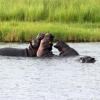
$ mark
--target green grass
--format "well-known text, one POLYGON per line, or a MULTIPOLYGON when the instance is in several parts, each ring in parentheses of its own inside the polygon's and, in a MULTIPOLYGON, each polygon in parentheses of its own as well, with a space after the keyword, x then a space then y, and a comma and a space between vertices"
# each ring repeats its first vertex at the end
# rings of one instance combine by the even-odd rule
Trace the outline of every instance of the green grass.
POLYGON ((12 21, 10 22, 0 22, 0 41, 13 42, 24 42, 29 41, 33 38, 35 38, 38 33, 43 32, 49 32, 53 34, 54 34, 55 38, 55 40, 61 39, 65 41, 74 42, 91 42, 91 41, 93 42, 100 41, 100 24, 98 23, 82 23, 84 24, 76 23, 71 23, 67 24, 61 23, 55 23, 39 22, 20 22, 12 21))
POLYGON ((0 20, 3 21, 15 20, 18 21, 38 21, 55 22, 100 22, 100 0, 0 0, 0 20))
POLYGON ((41 32, 50 32, 54 34, 56 38, 55 40, 60 39, 62 39, 66 41, 75 42, 83 42, 96 41, 100 41, 100 0, 0 0, 0 41, 17 42, 23 42, 31 40, 33 36, 35 38, 38 33, 41 32))

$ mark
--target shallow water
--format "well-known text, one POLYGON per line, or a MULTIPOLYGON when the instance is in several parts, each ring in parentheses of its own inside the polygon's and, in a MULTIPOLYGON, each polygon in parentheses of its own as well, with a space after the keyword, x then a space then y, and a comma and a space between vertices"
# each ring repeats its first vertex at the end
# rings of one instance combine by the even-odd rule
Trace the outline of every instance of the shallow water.
MULTIPOLYGON (((89 55, 95 57, 97 61, 93 64, 83 64, 77 61, 78 57, 74 58, 54 58, 46 59, 48 58, 43 59, 35 58, 29 58, 17 57, 19 58, 13 57, 4 57, 0 56, 0 100, 100 100, 100 52, 100 43, 69 43, 69 45, 77 50, 80 54, 81 55, 89 55)), ((5 47, 13 47, 24 48, 28 46, 28 44, 0 44, 0 48, 5 47)), ((53 49, 54 54, 58 54, 58 51, 56 49, 53 49)))

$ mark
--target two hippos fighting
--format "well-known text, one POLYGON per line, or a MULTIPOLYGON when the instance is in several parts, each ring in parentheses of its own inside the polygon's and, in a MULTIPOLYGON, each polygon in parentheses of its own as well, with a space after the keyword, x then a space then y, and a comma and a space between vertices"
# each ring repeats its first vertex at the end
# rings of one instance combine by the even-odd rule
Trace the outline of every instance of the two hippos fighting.
MULTIPOLYGON (((55 56, 52 51, 53 44, 54 38, 54 36, 50 33, 41 33, 36 37, 37 38, 33 40, 29 43, 29 47, 24 49, 10 48, 1 48, 0 51, 0 55, 5 56, 9 56, 24 57, 51 57, 55 56)), ((79 56, 79 54, 76 50, 72 48, 67 44, 63 41, 61 39, 60 41, 56 41, 58 42, 53 46, 57 49, 58 49, 59 53, 60 52, 58 57, 68 57, 79 56)), ((81 57, 79 58, 80 62, 85 63, 93 63, 95 62, 95 58, 88 56, 83 56, 85 57, 81 57)))

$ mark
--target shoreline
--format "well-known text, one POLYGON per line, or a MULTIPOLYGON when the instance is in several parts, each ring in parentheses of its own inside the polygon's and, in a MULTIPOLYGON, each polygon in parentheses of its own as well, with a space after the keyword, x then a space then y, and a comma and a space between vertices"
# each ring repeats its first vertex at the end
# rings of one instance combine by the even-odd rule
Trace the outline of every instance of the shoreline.
POLYGON ((55 37, 55 41, 58 40, 63 40, 67 42, 100 42, 100 24, 98 23, 57 23, 49 22, 51 23, 47 22, 28 22, 12 21, 1 21, 0 24, 0 42, 29 42, 31 39, 36 37, 38 33, 43 32, 48 32, 52 33, 55 37))

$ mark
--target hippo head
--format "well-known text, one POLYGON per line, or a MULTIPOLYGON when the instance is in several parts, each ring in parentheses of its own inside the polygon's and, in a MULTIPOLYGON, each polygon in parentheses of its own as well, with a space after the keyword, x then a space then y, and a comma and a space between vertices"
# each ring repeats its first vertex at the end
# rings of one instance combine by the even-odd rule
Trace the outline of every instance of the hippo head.
POLYGON ((37 50, 40 44, 40 41, 44 38, 45 34, 46 33, 39 33, 34 41, 34 39, 32 39, 31 44, 33 47, 33 48, 37 48, 37 50))
POLYGON ((45 34, 46 33, 39 33, 37 37, 35 38, 37 39, 32 39, 29 44, 28 53, 29 51, 30 56, 36 56, 36 53, 39 47, 40 43, 40 41, 44 38, 45 34))
POLYGON ((51 33, 39 33, 37 37, 35 38, 37 39, 32 40, 29 45, 29 51, 30 49, 34 54, 35 56, 40 45, 41 41, 42 40, 44 47, 50 51, 52 50, 52 48, 53 42, 52 44, 54 37, 51 33), (33 52, 33 51, 34 51, 35 52, 33 52))
POLYGON ((46 33, 45 36, 45 38, 52 42, 53 42, 54 38, 54 36, 50 33, 46 33))
POLYGON ((54 36, 52 34, 48 33, 47 32, 42 40, 41 39, 40 45, 37 51, 37 57, 44 57, 42 56, 46 57, 50 57, 53 56, 52 49, 53 42, 54 36))
POLYGON ((95 58, 89 56, 85 56, 80 58, 80 62, 85 63, 94 63, 96 61, 95 58))
POLYGON ((36 38, 36 39, 41 41, 44 37, 45 35, 45 33, 39 33, 36 38))
POLYGON ((69 48, 69 44, 68 46, 64 41, 61 40, 57 41, 57 43, 53 46, 61 52, 63 48, 69 48))
POLYGON ((47 43, 46 44, 49 51, 53 50, 52 49, 54 37, 51 33, 46 33, 44 39, 45 39, 47 43))

